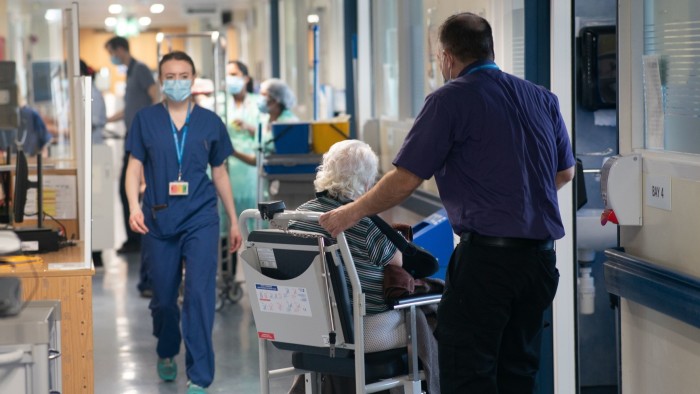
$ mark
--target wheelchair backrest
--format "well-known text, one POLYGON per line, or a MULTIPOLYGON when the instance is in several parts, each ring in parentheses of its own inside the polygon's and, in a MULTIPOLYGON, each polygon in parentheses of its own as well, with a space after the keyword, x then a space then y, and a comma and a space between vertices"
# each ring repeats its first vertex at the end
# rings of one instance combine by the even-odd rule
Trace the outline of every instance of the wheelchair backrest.
POLYGON ((318 240, 314 238, 304 238, 275 230, 257 230, 250 233, 246 242, 247 249, 241 254, 244 261, 244 269, 248 291, 259 337, 271 340, 278 347, 290 350, 300 350, 309 351, 308 347, 316 348, 317 352, 328 353, 328 336, 331 329, 329 315, 333 314, 336 336, 336 347, 340 350, 343 344, 354 344, 352 311, 348 287, 345 278, 345 271, 336 246, 327 242, 325 257, 327 270, 331 283, 331 295, 327 291, 319 254, 318 240), (333 307, 329 310, 329 296, 333 307))

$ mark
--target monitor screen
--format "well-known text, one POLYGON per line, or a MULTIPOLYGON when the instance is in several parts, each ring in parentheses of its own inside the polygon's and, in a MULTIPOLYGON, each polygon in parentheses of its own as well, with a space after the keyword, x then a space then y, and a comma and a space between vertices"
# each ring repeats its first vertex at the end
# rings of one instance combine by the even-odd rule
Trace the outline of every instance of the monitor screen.
POLYGON ((28 165, 26 157, 23 151, 17 151, 16 166, 14 188, 13 209, 14 221, 20 223, 24 221, 24 214, 27 198, 27 190, 31 187, 29 179, 28 165))
POLYGON ((52 61, 37 61, 32 63, 32 83, 33 101, 36 103, 49 101, 53 100, 53 96, 56 86, 60 86, 61 70, 62 62, 52 61))

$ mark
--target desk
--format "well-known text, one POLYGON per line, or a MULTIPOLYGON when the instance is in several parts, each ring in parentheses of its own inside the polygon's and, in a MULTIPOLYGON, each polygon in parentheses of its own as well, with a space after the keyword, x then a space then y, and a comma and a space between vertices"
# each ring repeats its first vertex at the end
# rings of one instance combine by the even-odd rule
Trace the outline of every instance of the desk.
POLYGON ((77 246, 67 247, 56 252, 41 255, 43 263, 8 265, 0 265, 0 276, 15 276, 21 278, 23 295, 24 300, 57 300, 61 301, 62 321, 61 328, 62 362, 62 393, 94 393, 92 310, 92 278, 95 270, 83 268, 83 246, 80 242, 77 246))

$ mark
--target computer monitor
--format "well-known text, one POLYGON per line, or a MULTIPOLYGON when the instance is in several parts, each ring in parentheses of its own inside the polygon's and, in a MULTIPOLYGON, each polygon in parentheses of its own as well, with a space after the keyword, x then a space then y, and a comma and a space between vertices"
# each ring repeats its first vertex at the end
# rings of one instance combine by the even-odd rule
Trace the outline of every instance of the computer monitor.
POLYGON ((20 223, 24 221, 25 210, 27 201, 27 193, 30 188, 37 188, 37 227, 42 227, 43 221, 43 202, 42 189, 40 186, 42 181, 41 172, 41 155, 37 155, 37 182, 33 182, 29 180, 28 162, 24 151, 18 150, 16 157, 16 163, 14 187, 13 208, 14 221, 20 223))

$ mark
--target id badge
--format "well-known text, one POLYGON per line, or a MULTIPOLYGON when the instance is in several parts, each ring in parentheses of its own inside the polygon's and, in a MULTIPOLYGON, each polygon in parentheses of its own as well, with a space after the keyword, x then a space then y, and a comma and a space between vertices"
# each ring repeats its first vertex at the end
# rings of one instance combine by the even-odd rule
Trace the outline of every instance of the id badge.
POLYGON ((188 182, 182 181, 174 181, 169 183, 169 195, 172 196, 184 196, 188 195, 188 182))

